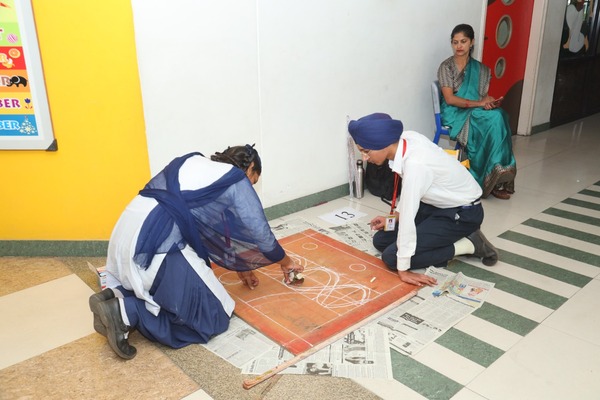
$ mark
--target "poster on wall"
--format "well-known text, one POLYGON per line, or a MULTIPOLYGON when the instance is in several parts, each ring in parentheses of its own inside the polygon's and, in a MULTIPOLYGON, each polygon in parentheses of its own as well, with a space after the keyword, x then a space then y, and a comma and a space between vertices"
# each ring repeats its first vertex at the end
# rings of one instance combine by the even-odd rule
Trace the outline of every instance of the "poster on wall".
POLYGON ((41 61, 31 0, 0 0, 0 150, 56 150, 57 148, 53 133, 41 61))

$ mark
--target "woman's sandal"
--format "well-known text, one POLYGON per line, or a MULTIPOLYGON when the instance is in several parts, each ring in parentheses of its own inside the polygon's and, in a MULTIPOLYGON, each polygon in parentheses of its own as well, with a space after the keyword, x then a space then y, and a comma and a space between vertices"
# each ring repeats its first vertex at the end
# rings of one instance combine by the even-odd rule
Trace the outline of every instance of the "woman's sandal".
POLYGON ((494 197, 501 199, 506 200, 510 199, 510 193, 502 189, 493 189, 491 193, 494 197))

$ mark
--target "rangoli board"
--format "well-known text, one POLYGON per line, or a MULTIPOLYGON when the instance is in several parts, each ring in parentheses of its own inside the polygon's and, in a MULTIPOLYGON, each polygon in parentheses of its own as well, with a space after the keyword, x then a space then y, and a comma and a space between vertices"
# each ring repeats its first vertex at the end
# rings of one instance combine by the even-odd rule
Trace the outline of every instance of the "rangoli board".
POLYGON ((235 272, 214 266, 213 270, 228 292, 236 302, 235 314, 295 355, 299 354, 356 324, 402 297, 407 300, 417 292, 417 288, 400 280, 396 274, 388 270, 381 260, 310 229, 279 240, 289 256, 304 267, 304 283, 299 286, 285 285, 280 265, 274 264, 254 271, 261 283, 253 290, 243 286, 235 272))

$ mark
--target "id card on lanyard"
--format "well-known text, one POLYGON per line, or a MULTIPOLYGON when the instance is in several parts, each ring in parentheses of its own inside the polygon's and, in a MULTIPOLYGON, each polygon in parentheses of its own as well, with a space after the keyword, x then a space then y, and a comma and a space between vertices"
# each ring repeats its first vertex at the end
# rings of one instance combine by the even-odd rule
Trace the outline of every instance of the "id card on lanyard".
MULTIPOLYGON (((394 183, 393 198, 392 198, 390 214, 386 217, 386 221, 384 227, 384 231, 391 231, 395 230, 397 216, 395 214, 395 210, 398 192, 399 179, 399 175, 395 172, 394 179, 394 183)), ((402 138, 403 146, 402 153, 402 157, 404 157, 406 150, 406 141, 402 138)))

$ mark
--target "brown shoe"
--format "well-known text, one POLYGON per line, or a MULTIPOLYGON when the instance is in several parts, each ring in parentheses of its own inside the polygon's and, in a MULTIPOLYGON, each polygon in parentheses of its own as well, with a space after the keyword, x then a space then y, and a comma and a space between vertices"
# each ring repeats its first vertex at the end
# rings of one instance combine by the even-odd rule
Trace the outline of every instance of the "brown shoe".
POLYGON ((506 200, 510 199, 510 193, 509 193, 505 190, 493 189, 491 193, 494 197, 501 199, 506 200))

